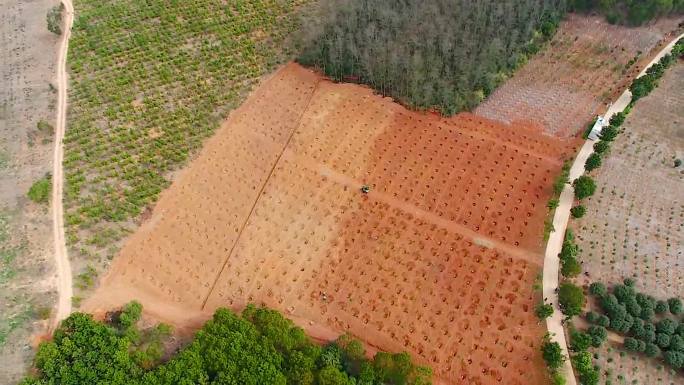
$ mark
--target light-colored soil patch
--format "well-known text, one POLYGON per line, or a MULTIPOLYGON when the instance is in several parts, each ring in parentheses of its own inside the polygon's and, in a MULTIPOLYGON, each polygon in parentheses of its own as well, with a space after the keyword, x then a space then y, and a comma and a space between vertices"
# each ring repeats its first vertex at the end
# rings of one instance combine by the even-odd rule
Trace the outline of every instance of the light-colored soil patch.
POLYGON ((508 81, 500 87, 483 103, 475 110, 478 115, 507 122, 518 121, 534 122, 543 126, 547 132, 563 136, 574 136, 620 92, 639 71, 649 53, 663 40, 666 34, 676 29, 680 19, 662 19, 653 25, 634 28, 611 25, 598 16, 590 17, 570 14, 560 27, 549 46, 536 55, 508 81), (638 59, 634 64, 628 65, 634 58, 638 59))
POLYGON ((683 168, 673 168, 674 158, 684 158, 684 64, 680 63, 668 70, 657 89, 645 98, 639 101, 624 123, 624 131, 616 140, 609 155, 595 175, 599 190, 586 204, 588 210, 585 218, 576 222, 575 226, 586 270, 592 273, 592 280, 601 280, 607 283, 617 282, 626 277, 635 277, 646 293, 660 298, 684 294, 684 205, 680 198, 684 180, 683 168))
POLYGON ((41 178, 51 170, 52 148, 52 133, 50 128, 38 129, 37 123, 42 120, 54 127, 54 104, 57 96, 50 87, 55 71, 57 36, 47 30, 46 15, 49 8, 58 4, 58 1, 9 1, 0 3, 0 128, 0 385, 17 383, 32 360, 31 335, 43 332, 46 322, 37 319, 48 316, 55 300, 53 273, 51 219, 48 206, 29 202, 26 194, 33 182, 41 178))
POLYGON ((198 157, 162 195, 149 220, 127 241, 95 295, 84 303, 85 310, 100 311, 137 297, 152 315, 180 326, 195 326, 219 305, 239 308, 252 301, 282 310, 315 337, 328 338, 347 330, 374 348, 395 351, 406 350, 434 368, 439 382, 454 384, 546 384, 548 379, 537 348, 544 329, 532 312, 537 299, 532 287, 541 267, 543 222, 553 179, 577 143, 549 137, 530 127, 504 125, 466 113, 447 120, 436 115, 411 112, 364 87, 332 83, 294 64, 285 67, 255 92, 206 145, 198 157), (364 183, 372 187, 366 196, 359 190, 364 183))

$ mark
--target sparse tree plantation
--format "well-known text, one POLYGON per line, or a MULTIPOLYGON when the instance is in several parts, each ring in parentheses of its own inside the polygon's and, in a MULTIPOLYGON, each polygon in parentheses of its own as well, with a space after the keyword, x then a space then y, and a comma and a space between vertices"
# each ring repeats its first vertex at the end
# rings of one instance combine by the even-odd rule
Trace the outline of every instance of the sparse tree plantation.
POLYGON ((288 55, 286 40, 297 24, 295 13, 305 1, 236 1, 222 2, 198 0, 180 2, 152 1, 107 1, 77 0, 68 63, 71 75, 68 124, 65 140, 65 218, 68 244, 87 258, 113 256, 115 242, 130 231, 132 223, 169 183, 169 174, 183 164, 240 101, 256 80, 288 55))
POLYGON ((400 2, 389 0, 333 0, 324 2, 326 18, 321 33, 316 36, 299 58, 301 63, 319 68, 335 80, 356 80, 369 85, 384 95, 389 95, 409 106, 422 109, 435 108, 448 115, 475 107, 517 68, 540 49, 543 42, 554 35, 559 21, 565 10, 565 0, 531 0, 506 2, 486 0, 433 1, 427 2, 413 0, 400 2))
POLYGON ((109 317, 110 323, 97 322, 86 314, 74 313, 61 324, 52 341, 40 344, 35 362, 37 374, 24 380, 21 385, 60 384, 84 385, 99 384, 143 385, 222 384, 283 385, 287 384, 318 385, 372 385, 376 384, 407 385, 429 385, 431 376, 430 368, 415 365, 408 354, 378 352, 372 360, 367 359, 363 345, 346 334, 336 341, 322 347, 313 343, 300 328, 274 310, 249 306, 239 316, 226 309, 219 309, 197 334, 191 344, 175 353, 167 362, 161 363, 162 345, 171 330, 162 324, 141 331, 136 325, 140 317, 141 306, 134 301, 109 317))

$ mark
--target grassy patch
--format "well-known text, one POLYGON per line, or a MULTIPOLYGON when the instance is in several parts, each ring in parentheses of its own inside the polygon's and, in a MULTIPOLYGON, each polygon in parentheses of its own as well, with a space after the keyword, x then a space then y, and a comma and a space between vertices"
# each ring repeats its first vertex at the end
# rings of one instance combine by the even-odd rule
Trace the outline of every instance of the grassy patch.
POLYGON ((52 180, 50 175, 46 175, 46 176, 33 183, 29 190, 27 194, 29 198, 33 201, 37 203, 47 203, 49 198, 50 193, 52 188, 52 180))

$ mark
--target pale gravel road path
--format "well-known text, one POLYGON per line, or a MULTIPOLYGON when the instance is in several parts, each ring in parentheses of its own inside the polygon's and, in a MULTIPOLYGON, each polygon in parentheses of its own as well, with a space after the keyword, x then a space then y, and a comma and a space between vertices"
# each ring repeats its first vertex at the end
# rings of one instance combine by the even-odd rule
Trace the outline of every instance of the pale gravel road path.
POLYGON ((52 178, 53 182, 52 197, 53 227, 54 253, 57 275, 58 302, 56 312, 50 323, 50 331, 54 330, 59 323, 71 313, 71 303, 73 294, 71 266, 68 257, 65 241, 63 210, 63 141, 66 125, 67 93, 67 82, 66 61, 71 30, 73 23, 73 6, 71 0, 62 0, 64 7, 64 22, 62 36, 58 53, 57 76, 58 99, 57 106, 57 114, 55 128, 55 141, 52 178))
MULTIPOLYGON (((550 235, 545 252, 543 274, 543 297, 548 299, 546 303, 551 303, 554 308, 554 314, 546 320, 548 330, 552 337, 552 341, 558 342, 567 358, 568 356, 567 342, 561 321, 563 317, 558 305, 557 296, 554 292, 559 283, 559 262, 558 254, 560 253, 572 206, 574 201, 574 190, 570 184, 566 184, 561 194, 553 219, 553 226, 555 230, 550 235)), ((587 159, 593 152, 594 141, 589 139, 584 144, 580 150, 570 170, 569 181, 573 181, 584 173, 584 165, 587 159)), ((605 120, 607 123, 613 115, 624 110, 631 100, 631 92, 627 88, 605 114, 605 120)), ((657 54, 638 76, 643 76, 647 69, 672 50, 675 43, 684 36, 682 33, 657 54)), ((567 380, 567 385, 577 385, 572 366, 567 360, 561 370, 567 380)))

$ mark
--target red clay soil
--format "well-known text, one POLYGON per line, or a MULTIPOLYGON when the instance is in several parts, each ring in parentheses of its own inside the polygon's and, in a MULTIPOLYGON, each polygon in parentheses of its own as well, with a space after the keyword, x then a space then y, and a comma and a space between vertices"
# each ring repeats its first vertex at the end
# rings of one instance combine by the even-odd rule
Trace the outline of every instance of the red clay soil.
POLYGON ((545 384, 549 382, 538 348, 544 329, 532 312, 537 299, 532 287, 541 267, 543 222, 554 176, 558 174, 564 158, 570 157, 576 142, 543 135, 539 127, 502 124, 466 113, 447 119, 435 115, 412 112, 362 86, 333 83, 292 63, 265 82, 206 144, 200 154, 161 197, 147 223, 127 241, 95 295, 85 302, 84 310, 101 312, 133 299, 141 300, 148 314, 181 327, 196 327, 220 305, 238 309, 251 302, 279 309, 318 339, 331 339, 347 330, 374 350, 407 351, 434 370, 437 384, 545 384), (359 191, 364 183, 373 187, 367 195, 359 191))

